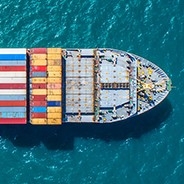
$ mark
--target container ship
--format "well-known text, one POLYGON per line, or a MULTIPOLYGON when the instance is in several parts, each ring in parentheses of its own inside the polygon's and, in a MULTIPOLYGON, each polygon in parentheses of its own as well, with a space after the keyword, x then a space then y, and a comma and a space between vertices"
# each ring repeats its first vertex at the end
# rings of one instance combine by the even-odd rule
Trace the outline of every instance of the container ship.
POLYGON ((81 49, 76 48, 72 49, 54 48, 2 48, 0 51, 0 124, 21 124, 44 125, 60 125, 63 123, 111 123, 121 121, 131 117, 139 115, 153 108, 165 99, 171 89, 171 81, 163 70, 151 62, 137 55, 123 51, 107 48, 81 49))

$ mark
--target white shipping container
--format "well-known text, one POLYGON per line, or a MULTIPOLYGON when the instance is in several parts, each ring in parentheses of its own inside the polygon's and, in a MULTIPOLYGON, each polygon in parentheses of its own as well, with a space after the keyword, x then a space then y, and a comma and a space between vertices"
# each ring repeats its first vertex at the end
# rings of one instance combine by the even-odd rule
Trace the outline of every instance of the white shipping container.
POLYGON ((0 89, 0 96, 1 94, 6 95, 19 95, 26 94, 26 89, 7 89, 9 90, 4 89, 0 89))
POLYGON ((11 72, 13 71, 9 72, 0 72, 0 76, 1 78, 14 77, 26 77, 26 72, 25 71, 21 72, 16 72, 18 71, 14 72, 16 71, 11 72))
POLYGON ((1 48, 0 50, 0 54, 26 54, 26 49, 24 48, 1 48))
POLYGON ((27 80, 26 78, 12 78, 14 77, 10 78, 6 77, 7 78, 3 77, 5 78, 0 78, 0 83, 6 83, 4 84, 9 83, 24 83, 25 84, 27 80))

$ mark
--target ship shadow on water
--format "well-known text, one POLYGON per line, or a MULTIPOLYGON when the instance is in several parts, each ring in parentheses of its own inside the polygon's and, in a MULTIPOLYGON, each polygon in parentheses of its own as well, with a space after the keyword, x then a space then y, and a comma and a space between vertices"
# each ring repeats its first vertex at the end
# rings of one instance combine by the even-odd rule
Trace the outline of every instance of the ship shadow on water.
POLYGON ((150 111, 147 112, 141 115, 121 122, 110 124, 64 124, 61 126, 43 126, 21 125, 1 125, 0 132, 0 136, 4 139, 8 139, 12 142, 14 146, 19 147, 29 147, 38 146, 42 143, 48 148, 46 149, 54 150, 58 149, 63 150, 71 150, 74 148, 74 144, 75 138, 84 138, 89 139, 87 138, 99 139, 105 141, 122 141, 128 138, 139 138, 146 133, 148 133, 152 130, 160 127, 160 124, 164 122, 169 116, 172 111, 172 107, 167 97, 163 102, 150 111))

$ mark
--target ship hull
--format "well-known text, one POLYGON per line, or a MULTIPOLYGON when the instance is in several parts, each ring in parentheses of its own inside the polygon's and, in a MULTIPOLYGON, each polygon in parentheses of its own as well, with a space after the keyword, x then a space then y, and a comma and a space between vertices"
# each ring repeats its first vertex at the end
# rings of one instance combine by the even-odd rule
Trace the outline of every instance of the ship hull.
POLYGON ((70 49, 52 48, 15 48, 13 49, 0 49, 0 124, 19 124, 46 125, 60 125, 63 123, 111 123, 121 121, 141 114, 155 107, 167 97, 171 88, 171 81, 165 72, 155 64, 139 56, 123 51, 106 48, 82 49, 74 48, 70 49))

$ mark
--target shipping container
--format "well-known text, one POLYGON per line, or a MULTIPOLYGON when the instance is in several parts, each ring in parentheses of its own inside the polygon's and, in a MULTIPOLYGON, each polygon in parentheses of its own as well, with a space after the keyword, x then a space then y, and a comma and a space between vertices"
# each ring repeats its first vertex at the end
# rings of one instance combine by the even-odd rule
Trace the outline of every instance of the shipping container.
POLYGON ((50 119, 46 120, 49 121, 47 123, 51 125, 58 125, 62 124, 62 120, 60 119, 50 119))
POLYGON ((62 72, 48 72, 50 71, 47 72, 48 76, 47 74, 48 78, 50 77, 57 78, 61 78, 62 76, 62 72))
POLYGON ((17 78, 11 77, 13 78, 6 77, 8 78, 0 78, 0 83, 4 83, 4 84, 8 83, 12 84, 10 83, 18 83, 22 84, 23 82, 25 84, 27 80, 26 78, 17 78))
POLYGON ((25 66, 26 64, 26 60, 0 60, 0 66, 8 66, 6 65, 13 66, 25 66))
POLYGON ((36 106, 47 106, 47 102, 45 101, 34 101, 36 100, 32 101, 31 100, 30 105, 35 107, 36 106))
POLYGON ((62 96, 60 95, 48 95, 47 98, 48 101, 62 101, 62 96))
POLYGON ((26 94, 26 89, 0 89, 0 95, 8 95, 6 94, 13 95, 21 95, 26 94))
POLYGON ((30 92, 31 94, 36 95, 46 95, 47 94, 47 90, 45 89, 32 89, 30 92))
POLYGON ((60 107, 47 107, 47 113, 61 113, 62 112, 62 108, 60 107))
POLYGON ((58 71, 61 72, 62 71, 62 67, 60 66, 47 66, 47 71, 54 72, 58 71))
POLYGON ((47 77, 47 72, 30 72, 30 75, 32 78, 37 77, 47 77))
POLYGON ((61 54, 57 54, 56 52, 56 54, 52 54, 48 53, 47 56, 48 61, 50 59, 58 59, 56 60, 60 59, 60 61, 62 57, 61 54))
POLYGON ((26 112, 26 107, 0 107, 0 112, 26 112))
POLYGON ((47 92, 48 95, 61 95, 62 94, 61 90, 55 89, 48 89, 47 92))
POLYGON ((49 54, 53 53, 54 54, 58 53, 56 54, 61 54, 62 50, 61 48, 47 48, 47 53, 49 54))
POLYGON ((47 123, 47 119, 45 118, 34 118, 30 120, 31 124, 36 125, 48 124, 47 123))
MULTIPOLYGON (((26 71, 26 66, 24 65, 25 66, 0 66, 0 71, 5 71, 3 72, 8 71, 26 71)), ((8 63, 6 64, 8 65, 8 63)))
POLYGON ((47 84, 45 83, 38 83, 34 84, 30 84, 30 88, 33 89, 46 89, 47 88, 47 84))
POLYGON ((47 95, 31 95, 30 99, 36 101, 42 101, 43 99, 43 101, 47 100, 47 95))
POLYGON ((0 118, 26 118, 26 112, 1 112, 0 114, 0 118))
POLYGON ((27 118, 0 118, 0 124, 26 124, 27 122, 27 118))
MULTIPOLYGON (((47 83, 47 78, 31 78, 30 81, 30 83, 34 84, 47 83)), ((1 79, 0 81, 1 83, 1 79)))
POLYGON ((0 78, 8 78, 6 77, 10 78, 13 77, 18 78, 22 78, 20 77, 25 78, 27 75, 25 71, 21 72, 23 71, 19 72, 11 72, 13 71, 9 72, 5 71, 5 72, 0 71, 0 78))
POLYGON ((0 100, 11 100, 9 101, 16 100, 26 100, 26 94, 22 95, 0 95, 0 100))
POLYGON ((0 107, 13 107, 11 106, 15 107, 19 107, 26 106, 26 100, 22 101, 5 101, 1 100, 0 103, 0 107))
POLYGON ((58 59, 60 60, 54 59, 52 60, 47 60, 48 66, 61 66, 62 64, 62 60, 58 59))
POLYGON ((60 107, 61 105, 61 101, 47 101, 47 106, 50 107, 60 107))
POLYGON ((54 83, 50 83, 52 84, 47 84, 47 88, 50 89, 61 89, 62 85, 60 84, 54 83))
POLYGON ((47 52, 47 48, 32 48, 31 50, 30 48, 30 53, 33 54, 46 54, 47 52))
POLYGON ((61 83, 62 79, 60 78, 47 78, 47 83, 61 83))
POLYGON ((47 118, 50 119, 55 119, 56 118, 57 119, 61 119, 62 115, 61 113, 47 113, 47 118))
POLYGON ((26 55, 24 54, 0 54, 0 60, 26 60, 26 55))
POLYGON ((26 49, 24 48, 1 48, 0 50, 0 54, 26 54, 26 49))
POLYGON ((31 71, 34 72, 42 72, 47 71, 47 66, 31 66, 31 71))
POLYGON ((0 89, 26 89, 26 84, 19 83, 15 84, 17 83, 5 83, 7 84, 3 83, 0 83, 0 89))
POLYGON ((47 55, 45 54, 32 54, 31 56, 31 60, 46 60, 47 59, 47 55))
POLYGON ((36 60, 31 60, 30 63, 31 66, 46 66, 47 64, 47 60, 43 59, 40 59, 36 60))
POLYGON ((40 106, 38 107, 31 107, 31 113, 46 113, 47 112, 47 108, 45 107, 40 106))
POLYGON ((31 119, 36 118, 47 118, 47 113, 32 113, 30 114, 31 118, 31 119))

